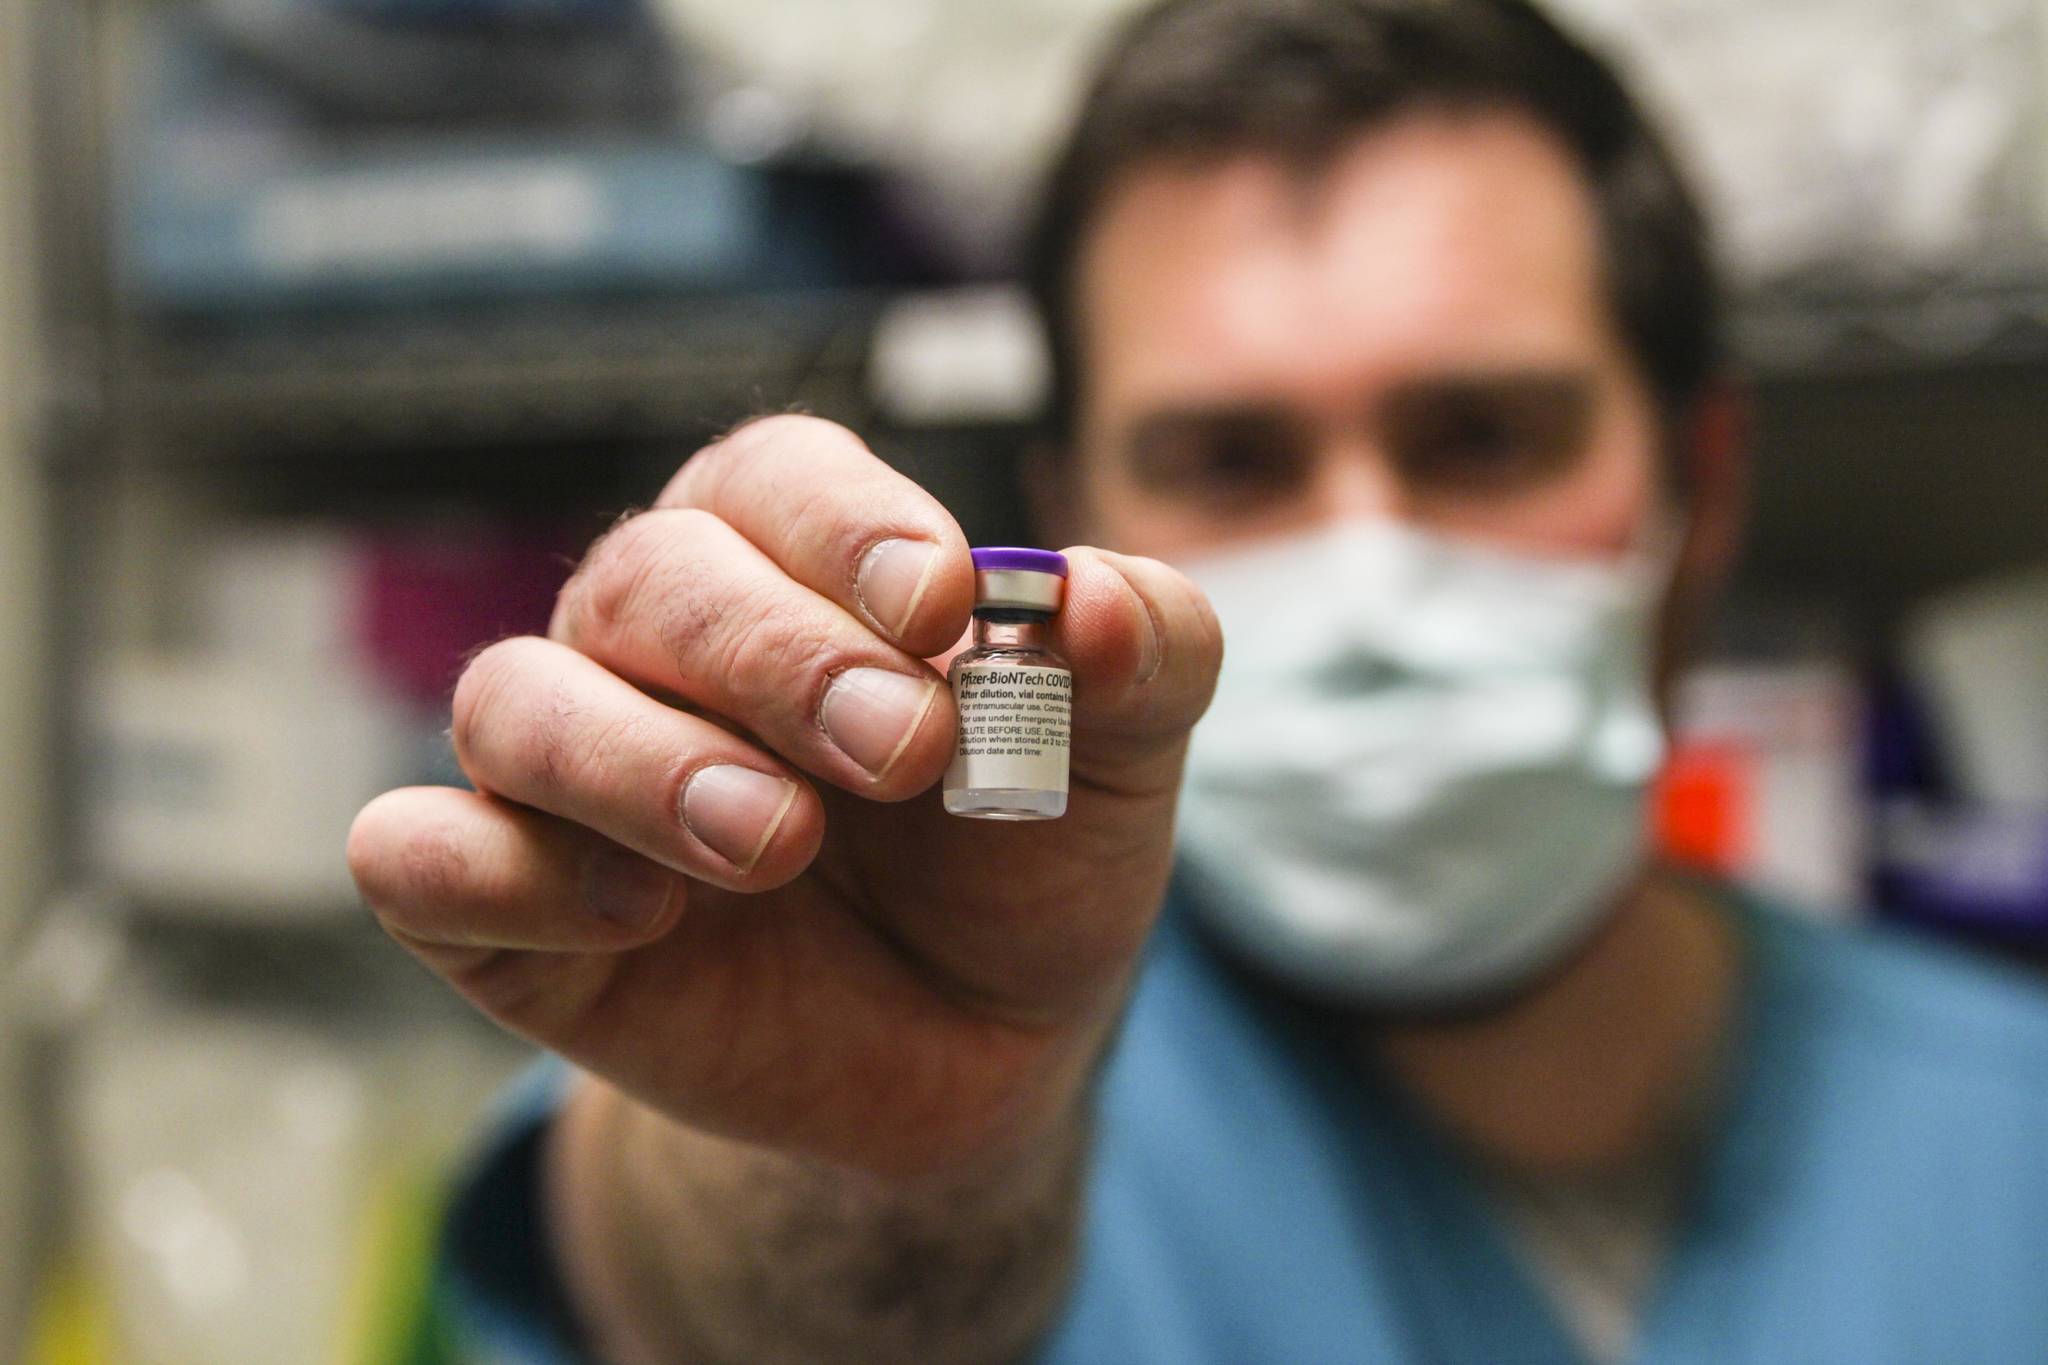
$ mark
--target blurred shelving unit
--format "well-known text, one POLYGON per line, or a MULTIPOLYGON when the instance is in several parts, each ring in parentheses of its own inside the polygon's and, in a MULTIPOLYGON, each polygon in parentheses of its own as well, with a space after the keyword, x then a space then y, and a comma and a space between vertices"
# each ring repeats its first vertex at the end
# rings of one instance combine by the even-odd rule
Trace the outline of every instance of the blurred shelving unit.
POLYGON ((807 294, 677 306, 556 307, 517 312, 474 310, 342 321, 322 327, 262 327, 138 340, 120 355, 113 377, 112 414, 137 447, 206 457, 285 457, 341 447, 381 453, 513 444, 537 447, 595 442, 685 441, 704 430, 707 412, 741 410, 771 394, 803 393, 836 408, 846 408, 858 389, 863 343, 879 301, 869 296, 807 294))
MULTIPOLYGON (((274 904, 223 881, 216 890, 112 874, 94 858, 92 698, 116 654, 178 634, 177 556, 210 527, 285 517, 375 521, 417 508, 552 519, 598 532, 622 508, 648 502, 682 457, 744 415, 797 407, 873 426, 868 380, 873 335, 894 300, 887 289, 811 287, 692 297, 553 298, 200 320, 142 316, 126 304, 116 280, 110 199, 124 42, 142 5, 132 0, 70 0, 33 7, 30 69, 47 287, 42 325, 51 376, 38 425, 48 554, 53 856, 59 887, 33 933, 34 984, 47 995, 31 1052, 37 1190, 37 1260, 96 1247, 103 1312, 159 1312, 156 1337, 176 1339, 177 1305, 150 1299, 160 1271, 134 1220, 182 1217, 223 1247, 222 1275, 256 1273, 218 1239, 224 1227, 271 1227, 264 1207, 235 1204, 225 1161, 279 1103, 283 1137, 322 1124, 381 1155, 450 1152, 475 1104, 527 1055, 487 1029, 386 942, 350 894, 274 904), (158 1150, 106 1126, 135 1119, 152 1077, 185 1074, 219 1048, 218 1093, 165 1093, 158 1150), (182 1128, 206 1110, 244 1125, 213 1152, 182 1128), (402 1102, 405 1132, 373 1117, 402 1102), (183 1181, 149 1183, 151 1162, 183 1181)), ((307 1219, 349 1221, 261 1262, 272 1278, 298 1260, 344 1274, 330 1242, 360 1235, 348 1170, 309 1154, 307 1219)), ((1003 438, 1003 420, 889 433, 887 449, 960 493, 976 482, 945 450, 965 438, 981 449, 1003 438)), ((248 1355, 246 1333, 189 1359, 315 1359, 303 1335, 248 1355)), ((305 1310, 303 1274, 277 1302, 305 1310)), ((391 1189, 372 1185, 364 1207, 383 1210, 391 1189)))
MULTIPOLYGON (((2010 643, 1997 650, 2004 690, 2026 691, 2028 623, 2020 595, 2048 571, 2048 469, 2040 432, 2048 388, 2048 247, 1941 273, 1872 275, 1845 268, 1782 281, 1748 299, 1736 317, 1736 336, 1754 377, 1757 432, 1749 545, 1737 588, 1752 597, 1818 602, 1843 629, 1864 683, 1865 729, 1858 753, 1868 846, 1861 895, 1891 916, 1995 947, 2026 962, 2048 962, 2048 809, 2020 795, 1979 792, 1964 773, 1988 717, 1985 677, 1973 680, 1928 652, 1928 640, 1953 632, 1997 599, 2010 643)), ((2032 725, 2021 723, 2004 742, 2026 746, 2032 725)), ((2027 702, 2001 712, 2016 719, 2027 702)))
POLYGON ((1763 375, 1788 378, 2048 366, 2048 251, 2040 259, 1945 273, 1900 274, 1883 279, 1844 271, 1816 271, 1750 288, 1742 298, 1734 319, 1734 343, 1747 362, 1763 375))
POLYGON ((1746 579, 1750 584, 1826 594, 1867 631, 1882 632, 1917 598, 1974 577, 2039 561, 2048 553, 2048 462, 2039 458, 2041 405, 2048 390, 2048 244, 2038 254, 1941 274, 1873 276, 1845 269, 1811 273, 1750 290, 1732 317, 1732 341, 1754 383, 1757 418, 1755 509, 1746 579))

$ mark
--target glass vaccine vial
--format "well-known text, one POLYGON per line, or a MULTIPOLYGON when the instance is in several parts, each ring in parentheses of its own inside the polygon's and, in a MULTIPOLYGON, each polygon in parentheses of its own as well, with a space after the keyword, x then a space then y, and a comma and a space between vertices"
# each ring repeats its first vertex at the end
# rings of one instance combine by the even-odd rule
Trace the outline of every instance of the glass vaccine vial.
POLYGON ((987 819, 1034 820, 1060 817, 1067 805, 1072 674, 1066 662, 1046 645, 1047 627, 1062 605, 1068 566, 1063 555, 1041 549, 978 548, 971 551, 976 573, 973 646, 954 657, 949 675, 960 723, 956 752, 943 783, 944 808, 952 814, 987 819))

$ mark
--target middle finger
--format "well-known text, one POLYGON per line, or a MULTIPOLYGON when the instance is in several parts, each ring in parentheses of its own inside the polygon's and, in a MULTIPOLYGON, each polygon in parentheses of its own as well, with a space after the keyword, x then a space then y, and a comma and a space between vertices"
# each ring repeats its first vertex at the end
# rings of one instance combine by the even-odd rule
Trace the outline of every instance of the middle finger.
POLYGON ((903 799, 927 788, 945 768, 954 740, 953 710, 939 701, 942 679, 927 663, 888 643, 838 605, 793 580, 744 537, 709 511, 658 507, 623 522, 599 541, 564 591, 549 633, 644 688, 674 694, 740 726, 798 767, 860 795, 883 800, 903 799))
POLYGON ((452 736, 457 760, 479 791, 561 817, 676 870, 735 890, 758 891, 787 882, 810 861, 822 835, 823 813, 814 792, 771 757, 719 725, 664 705, 574 649, 547 639, 525 636, 500 640, 476 656, 454 691, 452 736))

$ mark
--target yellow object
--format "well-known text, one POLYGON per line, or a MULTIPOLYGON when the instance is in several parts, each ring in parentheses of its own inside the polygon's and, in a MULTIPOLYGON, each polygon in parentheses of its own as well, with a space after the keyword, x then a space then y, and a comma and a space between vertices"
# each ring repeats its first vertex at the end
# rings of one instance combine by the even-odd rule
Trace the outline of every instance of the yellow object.
POLYGON ((24 1365, 117 1365, 112 1305, 107 1288, 76 1256, 66 1256, 45 1277, 32 1314, 24 1365))
POLYGON ((421 1315, 426 1310, 440 1210, 440 1182, 434 1167, 397 1164, 379 1171, 368 1184, 370 1194, 361 1222, 335 1359, 337 1365, 397 1365, 410 1359, 421 1315))

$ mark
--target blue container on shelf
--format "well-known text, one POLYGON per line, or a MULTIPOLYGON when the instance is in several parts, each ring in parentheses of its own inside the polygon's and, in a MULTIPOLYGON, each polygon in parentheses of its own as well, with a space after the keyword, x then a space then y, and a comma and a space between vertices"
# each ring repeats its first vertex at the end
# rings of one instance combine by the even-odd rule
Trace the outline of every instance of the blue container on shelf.
POLYGON ((565 0, 496 0, 492 3, 344 3, 340 0, 207 0, 187 12, 192 42, 213 52, 200 99, 247 87, 272 100, 289 100, 296 121, 335 130, 372 123, 446 126, 460 121, 526 128, 601 127, 671 132, 682 118, 682 63, 677 44, 646 3, 567 4, 565 0))
POLYGON ((313 115, 292 91, 241 64, 189 13, 171 12, 150 27, 138 96, 118 162, 113 235, 117 284, 127 304, 146 314, 206 317, 565 296, 599 298, 831 286, 845 277, 844 228, 823 215, 790 211, 774 173, 729 164, 683 134, 631 130, 536 131, 468 124, 455 128, 337 128, 313 115))

